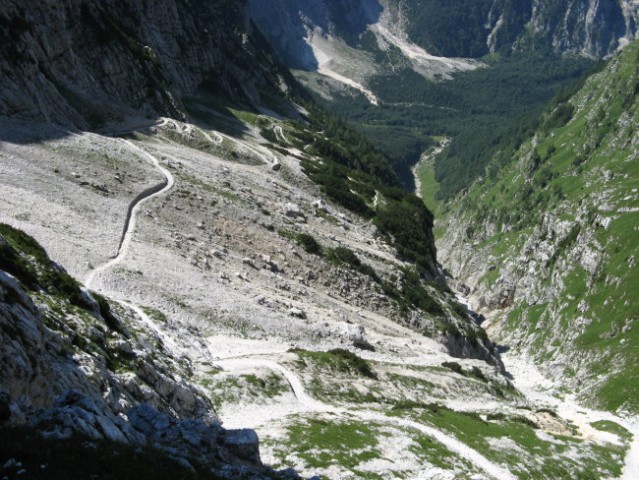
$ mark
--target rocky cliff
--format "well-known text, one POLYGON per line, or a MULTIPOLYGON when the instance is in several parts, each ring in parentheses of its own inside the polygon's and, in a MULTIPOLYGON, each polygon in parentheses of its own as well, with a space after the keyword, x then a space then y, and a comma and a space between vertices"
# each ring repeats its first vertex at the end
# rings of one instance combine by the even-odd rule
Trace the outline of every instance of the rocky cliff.
POLYGON ((635 42, 613 58, 605 70, 591 77, 580 91, 571 97, 560 97, 545 115, 540 130, 515 153, 516 162, 486 176, 452 204, 451 213, 442 225, 446 231, 439 243, 441 257, 453 276, 466 283, 470 291, 471 305, 490 320, 491 330, 503 343, 536 358, 553 378, 598 405, 637 411, 637 359, 637 302, 632 292, 637 284, 635 241, 639 199, 636 188, 638 147, 636 133, 639 124, 637 96, 639 77, 637 62, 639 47, 635 42))
POLYGON ((345 2, 328 1, 314 2, 302 1, 268 1, 250 0, 249 3, 251 16, 289 66, 294 68, 317 69, 319 62, 307 41, 314 31, 321 35, 330 35, 357 42, 358 37, 366 31, 368 25, 376 23, 383 7, 375 0, 349 0, 345 2))
MULTIPOLYGON (((173 341, 159 330, 152 319, 140 310, 123 303, 116 303, 83 288, 63 269, 49 259, 45 252, 31 237, 2 223, 0 227, 0 343, 2 347, 0 370, 0 427, 3 435, 15 430, 17 436, 26 428, 32 428, 46 439, 98 442, 135 448, 152 448, 189 470, 207 468, 232 474, 251 472, 259 478, 272 478, 279 474, 261 467, 257 435, 252 430, 224 430, 210 401, 190 380, 193 376, 191 360, 183 356, 178 357, 163 343, 173 341)), ((5 465, 4 472, 12 470, 5 465)))
MULTIPOLYGON (((545 2, 536 0, 531 3, 530 18, 525 27, 528 32, 522 32, 514 45, 515 49, 528 48, 537 49, 539 43, 547 42, 555 51, 576 53, 590 57, 601 58, 609 55, 636 38, 639 9, 635 2, 624 0, 605 2, 579 1, 545 2)), ((500 14, 491 33, 494 38, 499 37, 500 23, 509 13, 505 8, 500 14)), ((492 51, 498 47, 497 43, 490 45, 492 51)))
POLYGON ((265 44, 254 41, 245 2, 221 0, 211 1, 188 1, 136 2, 83 0, 72 2, 47 1, 32 3, 27 7, 20 1, 3 2, 0 8, 0 77, 3 87, 0 93, 0 113, 83 128, 100 126, 132 114, 154 117, 164 115, 182 118, 185 112, 180 97, 193 92, 204 83, 212 90, 238 100, 259 103, 260 90, 277 90, 284 83, 277 68, 270 64, 263 51, 265 44))
MULTIPOLYGON (((480 57, 490 52, 527 51, 531 50, 545 52, 551 50, 599 58, 609 55, 635 38, 639 9, 634 2, 627 0, 600 2, 565 0, 558 2, 497 0, 465 1, 453 3, 436 0, 352 0, 348 2, 325 0, 318 2, 287 2, 254 0, 250 2, 252 17, 289 65, 297 68, 316 69, 322 61, 311 47, 314 35, 324 35, 342 39, 352 46, 369 50, 371 46, 360 40, 368 30, 394 34, 383 40, 378 34, 378 44, 392 43, 399 39, 421 47, 431 54, 446 57, 480 57)), ((404 51, 408 58, 414 59, 417 52, 413 49, 404 51)))
POLYGON ((549 2, 538 0, 515 1, 501 0, 466 1, 453 4, 436 0, 410 0, 406 2, 398 2, 407 12, 409 34, 412 40, 436 55, 478 57, 490 52, 529 51, 574 53, 590 57, 601 58, 609 55, 635 38, 639 13, 635 2, 624 0, 597 2, 585 0, 568 0, 549 2))

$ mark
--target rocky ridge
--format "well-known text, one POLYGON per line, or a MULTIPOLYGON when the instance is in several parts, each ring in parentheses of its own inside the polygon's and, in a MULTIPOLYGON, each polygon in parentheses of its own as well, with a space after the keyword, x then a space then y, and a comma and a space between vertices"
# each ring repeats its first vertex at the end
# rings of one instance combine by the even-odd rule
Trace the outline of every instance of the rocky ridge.
POLYGON ((111 303, 102 297, 83 288, 73 281, 63 269, 52 262, 34 241, 19 231, 3 225, 0 238, 3 260, 0 275, 0 326, 2 349, 1 385, 2 429, 32 427, 44 437, 60 440, 78 438, 157 448, 188 468, 205 466, 228 471, 241 466, 259 476, 261 467, 258 438, 253 430, 224 430, 208 397, 189 380, 193 375, 191 360, 185 356, 177 357, 162 344, 168 339, 155 325, 151 318, 124 305, 111 303))
MULTIPOLYGON (((534 0, 530 6, 530 18, 524 27, 533 30, 532 39, 523 32, 514 44, 513 49, 534 48, 530 43, 541 39, 551 45, 554 50, 561 52, 575 53, 596 58, 606 57, 636 39, 639 10, 635 2, 622 0, 611 2, 561 2, 552 5, 534 0)), ((507 13, 503 11, 494 25, 489 42, 490 50, 496 50, 498 45, 490 42, 499 37, 501 25, 507 13)), ((494 10, 490 13, 496 18, 494 10)))

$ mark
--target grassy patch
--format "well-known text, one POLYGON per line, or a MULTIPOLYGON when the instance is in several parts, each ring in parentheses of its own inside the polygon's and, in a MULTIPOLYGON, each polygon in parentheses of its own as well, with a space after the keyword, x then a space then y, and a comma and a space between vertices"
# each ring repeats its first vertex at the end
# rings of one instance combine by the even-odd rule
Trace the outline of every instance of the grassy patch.
POLYGON ((270 371, 268 375, 244 374, 235 376, 221 375, 216 371, 212 371, 206 376, 200 379, 199 383, 209 390, 209 397, 216 408, 234 404, 243 401, 264 402, 265 400, 272 399, 289 391, 291 386, 280 376, 270 371))
POLYGON ((419 192, 426 206, 433 212, 437 213, 440 205, 437 199, 437 195, 440 189, 440 185, 435 176, 435 167, 433 159, 426 161, 422 161, 417 168, 416 172, 420 182, 421 188, 419 192))
POLYGON ((564 478, 597 479, 607 476, 618 476, 621 472, 625 448, 608 445, 602 446, 572 438, 547 434, 539 436, 537 428, 523 417, 517 416, 494 415, 485 420, 479 414, 454 411, 438 405, 409 404, 388 414, 395 416, 409 414, 408 410, 413 410, 412 417, 420 421, 452 434, 460 440, 492 460, 509 466, 512 472, 523 478, 564 478))
POLYGON ((473 366, 470 370, 464 370, 460 364, 456 362, 443 362, 442 366, 451 370, 461 375, 474 378, 480 381, 484 382, 488 382, 488 380, 483 373, 477 366, 473 366))
POLYGON ((602 420, 600 421, 592 422, 591 426, 598 430, 615 434, 616 435, 625 442, 630 442, 633 436, 632 433, 627 430, 622 426, 614 422, 606 420, 602 420))
POLYGON ((168 320, 167 316, 161 311, 152 307, 146 306, 141 306, 141 308, 147 316, 159 323, 166 324, 168 320))
POLYGON ((51 261, 46 252, 35 240, 24 232, 5 224, 0 224, 0 234, 5 241, 0 244, 0 268, 7 271, 15 276, 32 291, 41 289, 52 295, 56 295, 74 305, 86 309, 90 309, 80 289, 80 283, 68 274, 63 268, 51 261))
POLYGON ((360 357, 351 351, 343 349, 334 349, 327 352, 321 352, 296 349, 291 350, 300 357, 299 365, 306 368, 308 365, 319 366, 320 368, 342 373, 365 377, 370 379, 377 380, 377 375, 368 361, 360 357))
POLYGON ((364 462, 379 457, 381 453, 377 448, 378 444, 379 426, 364 422, 350 421, 331 421, 318 418, 310 418, 304 421, 298 421, 287 427, 287 442, 289 446, 281 446, 275 449, 275 455, 283 466, 289 461, 289 453, 293 448, 296 453, 305 463, 308 468, 327 468, 333 466, 338 466, 352 471, 364 462))

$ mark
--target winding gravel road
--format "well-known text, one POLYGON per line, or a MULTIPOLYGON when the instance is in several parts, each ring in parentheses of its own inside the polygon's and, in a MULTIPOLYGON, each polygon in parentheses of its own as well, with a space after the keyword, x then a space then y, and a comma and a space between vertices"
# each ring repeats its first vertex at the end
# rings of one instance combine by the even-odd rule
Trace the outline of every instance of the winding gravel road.
MULTIPOLYGON (((501 465, 497 464, 452 436, 434 428, 408 419, 389 417, 379 412, 335 407, 314 399, 308 395, 300 378, 294 373, 273 360, 254 358, 220 360, 216 363, 224 369, 232 371, 239 368, 266 368, 281 374, 289 384, 297 402, 303 411, 330 413, 337 415, 345 414, 366 421, 371 421, 393 425, 399 428, 416 430, 436 440, 493 478, 499 480, 513 480, 518 478, 501 465)), ((121 237, 116 254, 108 261, 92 270, 85 280, 86 287, 91 289, 102 273, 122 262, 130 247, 136 228, 137 214, 144 203, 165 193, 173 187, 175 182, 173 175, 161 165, 157 158, 128 140, 120 140, 131 149, 139 153, 164 176, 164 180, 139 194, 129 205, 121 237)), ((624 426, 634 433, 633 442, 627 454, 622 480, 639 479, 639 437, 637 424, 625 422, 618 418, 611 418, 624 426)), ((119 302, 136 312, 145 323, 154 324, 139 307, 119 300, 119 302)), ((218 134, 216 140, 207 135, 207 140, 217 144, 221 143, 222 136, 218 134)), ((574 417, 574 410, 570 408, 572 415, 562 412, 560 407, 560 413, 567 418, 574 417)), ((256 154, 261 154, 256 149, 248 147, 256 154)))
POLYGON ((117 253, 107 262, 97 267, 89 273, 85 280, 85 286, 89 289, 93 288, 94 281, 103 272, 110 269, 121 262, 126 255, 130 246, 136 226, 137 214, 142 204, 155 197, 162 195, 173 187, 175 181, 173 176, 168 170, 161 166, 158 159, 146 151, 127 140, 120 140, 125 143, 132 149, 142 154, 154 167, 160 171, 165 178, 162 182, 140 193, 129 205, 123 231, 118 248, 117 253))
POLYGON ((295 397, 304 410, 315 412, 330 413, 336 415, 346 414, 351 418, 355 417, 366 422, 375 422, 393 425, 402 429, 416 430, 434 439, 474 465, 496 480, 517 480, 516 476, 502 466, 491 461, 478 452, 454 437, 432 427, 410 420, 402 418, 388 417, 382 413, 337 407, 329 405, 315 399, 308 395, 301 380, 295 373, 272 360, 253 358, 243 358, 241 359, 229 359, 216 362, 216 364, 226 370, 242 369, 247 367, 271 369, 283 375, 289 384, 295 397))

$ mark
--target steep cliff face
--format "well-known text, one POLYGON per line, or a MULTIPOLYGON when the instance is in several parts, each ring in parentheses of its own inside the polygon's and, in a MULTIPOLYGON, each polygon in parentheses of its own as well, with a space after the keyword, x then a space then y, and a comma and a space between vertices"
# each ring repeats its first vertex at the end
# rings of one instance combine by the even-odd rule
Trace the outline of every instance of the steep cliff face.
POLYGON ((533 50, 565 52, 600 58, 609 55, 635 38, 639 8, 634 2, 627 0, 596 2, 585 0, 564 0, 557 2, 537 0, 514 1, 510 0, 468 0, 454 3, 437 0, 352 0, 346 3, 327 0, 316 2, 284 2, 251 0, 251 14, 261 29, 274 43, 278 51, 291 66, 315 70, 320 61, 309 47, 309 40, 314 32, 341 38, 353 45, 369 29, 378 25, 406 41, 412 42, 431 54, 446 57, 466 57, 477 58, 491 52, 533 50))
POLYGON ((509 0, 492 0, 465 2, 452 4, 435 0, 413 0, 402 4, 411 12, 409 32, 413 40, 433 53, 449 56, 463 56, 478 57, 490 52, 532 50, 567 52, 599 58, 605 57, 635 38, 638 13, 635 2, 624 0, 602 2, 565 0, 549 2, 540 0, 513 1, 509 0))
POLYGON ((367 25, 377 22, 382 7, 374 0, 323 1, 319 2, 288 0, 284 1, 268 0, 249 0, 251 16, 271 41, 274 47, 286 62, 293 68, 317 69, 318 63, 307 41, 310 34, 315 31, 348 39, 355 39, 366 30, 367 25))
POLYGON ((0 77, 3 87, 0 93, 0 113, 85 128, 98 126, 129 114, 184 116, 180 97, 195 91, 204 81, 222 94, 246 101, 258 102, 260 88, 276 88, 278 81, 276 69, 270 71, 257 43, 253 42, 244 2, 223 0, 203 1, 167 0, 160 2, 110 0, 106 2, 89 0, 66 2, 47 1, 31 3, 27 6, 18 0, 3 2, 0 8, 0 77))
POLYGON ((590 78, 578 94, 557 103, 545 117, 541 128, 516 154, 517 161, 480 181, 453 204, 452 212, 444 224, 445 233, 439 244, 440 257, 451 273, 470 287, 472 306, 489 317, 492 330, 502 342, 536 358, 555 379, 600 405, 637 411, 637 380, 638 304, 633 291, 637 288, 636 239, 639 205, 637 189, 639 147, 637 143, 639 75, 637 64, 639 47, 635 42, 613 58, 606 69, 590 78))
POLYGON ((515 44, 515 49, 530 48, 539 48, 534 43, 545 42, 551 45, 554 50, 562 52, 572 52, 598 58, 607 56, 634 39, 637 31, 636 23, 639 16, 638 7, 635 2, 620 0, 610 2, 565 0, 558 2, 545 2, 537 0, 532 2, 530 19, 526 27, 528 31, 523 33, 515 44))

